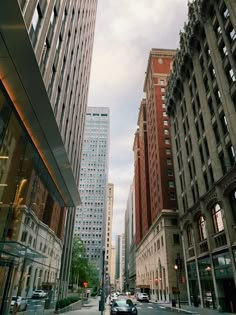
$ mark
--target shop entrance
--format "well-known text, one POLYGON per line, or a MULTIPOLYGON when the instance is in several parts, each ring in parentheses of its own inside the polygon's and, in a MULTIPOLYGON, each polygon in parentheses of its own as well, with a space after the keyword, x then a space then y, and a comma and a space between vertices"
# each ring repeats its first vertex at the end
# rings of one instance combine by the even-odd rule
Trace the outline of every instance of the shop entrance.
POLYGON ((224 290, 225 296, 222 307, 224 312, 228 312, 235 313, 236 311, 236 290, 235 285, 233 279, 223 279, 222 282, 224 290))

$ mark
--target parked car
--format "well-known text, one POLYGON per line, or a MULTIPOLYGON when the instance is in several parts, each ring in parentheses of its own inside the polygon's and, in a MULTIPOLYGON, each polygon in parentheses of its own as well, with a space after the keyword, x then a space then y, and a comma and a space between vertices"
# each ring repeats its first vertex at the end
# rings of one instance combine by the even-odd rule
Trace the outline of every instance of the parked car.
POLYGON ((33 290, 32 298, 46 298, 47 297, 47 293, 43 290, 35 290, 34 292, 33 290))
POLYGON ((137 297, 137 301, 145 302, 143 301, 148 302, 149 302, 149 297, 147 293, 138 293, 137 297))
POLYGON ((117 314, 123 314, 136 315, 138 314, 136 306, 137 305, 133 303, 132 300, 128 299, 116 299, 118 300, 114 300, 111 306, 110 313, 110 315, 117 314))
POLYGON ((10 312, 13 312, 14 307, 18 308, 17 309, 17 311, 25 311, 27 309, 28 303, 27 299, 20 296, 16 297, 18 296, 13 296, 11 301, 10 308, 10 312), (16 307, 15 305, 16 303, 16 307))

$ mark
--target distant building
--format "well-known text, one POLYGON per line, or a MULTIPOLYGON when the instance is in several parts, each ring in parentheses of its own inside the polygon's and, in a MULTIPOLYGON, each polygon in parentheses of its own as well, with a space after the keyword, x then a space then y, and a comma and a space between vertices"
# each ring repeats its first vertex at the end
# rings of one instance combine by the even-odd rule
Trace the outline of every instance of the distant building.
POLYGON ((0 180, 1 184, 0 195, 0 233, 1 239, 0 254, 0 314, 7 314, 12 293, 30 298, 34 289, 45 289, 50 295, 50 307, 54 307, 58 292, 61 298, 66 296, 68 285, 74 217, 74 208, 80 204, 78 185, 84 128, 96 16, 97 1, 52 0, 24 1, 9 0, 0 2, 0 23, 1 47, 0 70, 1 74, 0 91, 0 180))
MULTIPOLYGON (((80 237, 86 247, 87 257, 100 267, 100 260, 103 246, 105 247, 107 209, 107 198, 108 176, 109 141, 110 119, 109 108, 103 107, 88 107, 86 117, 83 145, 81 165, 79 188, 82 202, 81 206, 76 209, 76 215, 74 229, 74 235, 80 237)), ((109 196, 111 197, 112 191, 108 191, 109 196)))
POLYGON ((115 285, 117 290, 122 292, 124 289, 124 273, 125 255, 125 241, 124 234, 122 234, 116 236, 116 260, 115 279, 116 283, 115 285))
POLYGON ((129 196, 128 197, 125 215, 125 270, 124 289, 127 291, 135 292, 136 282, 136 250, 135 227, 135 202, 134 187, 134 183, 133 183, 130 188, 129 196))
POLYGON ((110 183, 108 184, 107 193, 107 204, 106 223, 106 251, 105 255, 106 265, 106 273, 111 274, 111 260, 112 240, 112 227, 113 211, 114 191, 114 184, 110 183))
POLYGON ((115 279, 116 263, 116 248, 113 246, 112 245, 111 252, 111 263, 110 280, 110 286, 111 290, 114 290, 115 288, 115 279))
POLYGON ((176 56, 168 86, 167 99, 167 108, 171 123, 171 131, 173 148, 178 201, 180 214, 180 222, 183 239, 190 303, 199 298, 203 307, 220 308, 226 312, 236 312, 236 235, 235 231, 236 221, 236 167, 235 163, 236 139, 236 2, 232 0, 210 1, 193 1, 189 6, 189 19, 180 35, 180 48, 176 56))
POLYGON ((135 185, 136 239, 136 288, 149 294, 152 299, 163 301, 169 301, 174 298, 178 287, 181 292, 181 299, 186 299, 186 291, 184 283, 184 268, 182 264, 178 263, 177 277, 174 267, 178 258, 178 262, 183 261, 182 249, 178 224, 177 199, 176 195, 170 132, 169 119, 166 112, 165 96, 168 80, 172 66, 176 51, 166 49, 152 49, 150 52, 144 86, 144 91, 147 97, 142 100, 139 112, 138 123, 138 128, 135 136, 133 149, 134 153, 135 185))

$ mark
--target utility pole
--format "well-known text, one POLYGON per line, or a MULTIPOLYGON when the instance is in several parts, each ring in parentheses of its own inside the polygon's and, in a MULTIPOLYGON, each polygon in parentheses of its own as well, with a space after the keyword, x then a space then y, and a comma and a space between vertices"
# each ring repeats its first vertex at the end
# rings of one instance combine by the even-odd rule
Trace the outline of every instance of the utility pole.
POLYGON ((102 282, 101 280, 102 287, 101 298, 99 302, 99 311, 101 311, 101 315, 105 314, 103 313, 105 309, 105 249, 103 246, 102 253, 102 282))

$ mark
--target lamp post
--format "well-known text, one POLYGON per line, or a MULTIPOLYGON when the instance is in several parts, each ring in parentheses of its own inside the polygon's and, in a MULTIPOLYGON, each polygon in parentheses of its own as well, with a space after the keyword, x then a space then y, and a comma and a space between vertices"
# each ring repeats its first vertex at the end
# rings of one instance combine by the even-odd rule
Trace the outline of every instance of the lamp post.
POLYGON ((179 308, 181 308, 180 301, 180 294, 179 285, 178 270, 178 266, 176 265, 175 264, 174 268, 176 272, 176 284, 177 292, 178 300, 179 308))

